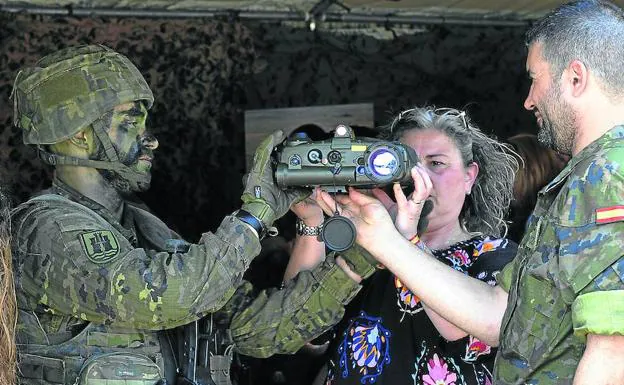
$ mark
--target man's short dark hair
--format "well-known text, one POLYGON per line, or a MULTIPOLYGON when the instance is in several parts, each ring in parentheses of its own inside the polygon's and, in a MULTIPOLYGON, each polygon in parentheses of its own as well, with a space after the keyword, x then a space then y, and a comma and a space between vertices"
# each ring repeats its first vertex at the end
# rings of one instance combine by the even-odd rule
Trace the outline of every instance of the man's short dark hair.
POLYGON ((538 43, 542 44, 543 52, 543 58, 550 64, 552 77, 557 80, 565 68, 574 60, 581 60, 600 80, 604 91, 613 97, 621 97, 624 93, 624 13, 619 7, 607 1, 595 0, 580 0, 561 5, 539 20, 527 31, 525 41, 528 46, 538 43))

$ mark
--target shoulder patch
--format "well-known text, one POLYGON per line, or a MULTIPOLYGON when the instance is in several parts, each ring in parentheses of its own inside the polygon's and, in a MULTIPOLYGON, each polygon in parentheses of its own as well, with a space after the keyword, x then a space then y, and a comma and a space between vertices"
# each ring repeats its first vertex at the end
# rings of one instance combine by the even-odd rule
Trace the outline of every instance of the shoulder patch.
POLYGON ((596 209, 596 223, 601 224, 616 222, 620 221, 624 221, 624 205, 618 205, 614 206, 596 209))
POLYGON ((79 239, 88 258, 93 262, 99 264, 107 263, 116 257, 119 253, 119 244, 114 234, 108 230, 99 230, 95 231, 91 231, 85 232, 79 235, 79 239))

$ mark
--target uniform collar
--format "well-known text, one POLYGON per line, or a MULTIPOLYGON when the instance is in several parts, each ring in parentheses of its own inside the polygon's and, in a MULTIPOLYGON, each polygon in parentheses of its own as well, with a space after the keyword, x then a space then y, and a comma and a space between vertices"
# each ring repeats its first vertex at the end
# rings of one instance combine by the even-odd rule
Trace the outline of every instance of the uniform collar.
POLYGON ((103 211, 108 211, 106 208, 95 201, 80 193, 69 185, 58 178, 54 177, 50 191, 55 194, 60 195, 68 199, 81 204, 93 210, 98 212, 103 211))
POLYGON ((563 183, 576 167, 581 162, 593 156, 598 149, 615 140, 624 140, 624 125, 618 125, 608 131, 596 140, 592 142, 582 150, 575 156, 570 159, 564 169, 545 187, 539 192, 539 195, 543 195, 559 187, 563 183))
POLYGON ((132 211, 128 209, 128 204, 124 200, 124 211, 122 219, 123 224, 119 222, 109 210, 95 201, 80 193, 64 182, 55 177, 53 180, 52 185, 51 192, 64 197, 70 200, 83 205, 98 214, 114 227, 133 244, 136 242, 136 233, 134 221, 134 216, 132 211))

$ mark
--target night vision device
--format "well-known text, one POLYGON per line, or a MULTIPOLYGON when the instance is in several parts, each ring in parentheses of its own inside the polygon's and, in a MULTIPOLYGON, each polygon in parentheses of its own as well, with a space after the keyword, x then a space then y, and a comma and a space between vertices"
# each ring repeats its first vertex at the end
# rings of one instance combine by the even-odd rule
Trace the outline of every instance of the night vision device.
POLYGON ((328 140, 312 141, 305 132, 295 133, 278 148, 276 154, 277 165, 275 169, 275 179, 279 187, 284 188, 298 186, 312 187, 316 185, 329 192, 347 192, 347 187, 370 188, 379 187, 393 183, 408 185, 412 183, 410 170, 419 160, 413 148, 399 142, 389 141, 366 137, 356 138, 351 127, 341 124, 335 129, 333 138, 328 140))

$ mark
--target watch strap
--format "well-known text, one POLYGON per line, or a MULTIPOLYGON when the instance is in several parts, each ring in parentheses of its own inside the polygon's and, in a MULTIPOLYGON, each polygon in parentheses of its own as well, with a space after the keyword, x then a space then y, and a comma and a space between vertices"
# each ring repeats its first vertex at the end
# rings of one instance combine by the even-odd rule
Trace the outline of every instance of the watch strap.
POLYGON ((257 218, 253 215, 245 210, 241 209, 234 213, 235 217, 249 225, 255 230, 260 240, 263 239, 267 232, 265 227, 261 220, 257 218))
POLYGON ((296 224, 296 231, 297 235, 304 236, 318 236, 322 233, 323 223, 317 226, 309 226, 305 224, 302 220, 298 218, 296 224))

